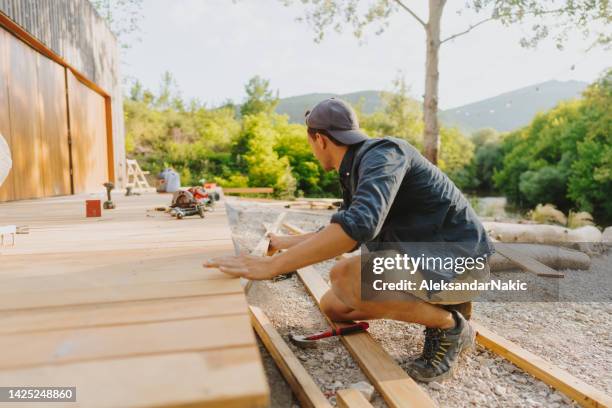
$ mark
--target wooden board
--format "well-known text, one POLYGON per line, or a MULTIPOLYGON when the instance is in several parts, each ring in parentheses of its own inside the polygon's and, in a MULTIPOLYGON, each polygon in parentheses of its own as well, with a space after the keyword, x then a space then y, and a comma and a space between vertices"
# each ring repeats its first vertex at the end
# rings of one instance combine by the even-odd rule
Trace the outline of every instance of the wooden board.
POLYGON ((237 279, 219 279, 211 281, 187 281, 129 285, 102 287, 88 290, 78 289, 73 289, 53 291, 40 291, 5 293, 0 297, 0 311, 27 310, 32 309, 79 305, 110 303, 143 300, 198 296, 212 294, 220 294, 241 293, 242 289, 237 279))
POLYGON ((42 149, 42 160, 41 164, 44 174, 44 196, 48 197, 60 195, 67 195, 71 193, 68 133, 68 116, 66 100, 65 68, 38 53, 38 82, 39 86, 38 101, 38 111, 40 122, 42 149))
POLYGON ((106 125, 106 110, 104 98, 79 81, 72 73, 68 71, 68 91, 70 115, 70 122, 74 192, 77 193, 104 191, 102 184, 108 181, 108 149, 106 125))
POLYGON ((135 323, 156 322, 180 319, 188 319, 204 317, 243 314, 246 308, 244 297, 241 293, 228 294, 152 300, 64 307, 6 312, 0 312, 0 334, 31 333, 51 330, 81 328, 130 324, 135 323))
POLYGON ((228 316, 146 323, 67 330, 57 330, 37 333, 33 335, 29 333, 5 335, 0 338, 0 369, 12 369, 22 367, 142 355, 203 350, 253 345, 254 340, 252 331, 242 329, 250 324, 247 315, 228 316))
MULTIPOLYGON (((379 392, 390 407, 432 407, 436 405, 421 388, 368 333, 364 332, 347 336, 341 336, 340 338, 344 345, 374 386, 379 392)), ((328 285, 313 267, 307 267, 296 271, 307 290, 319 305, 322 297, 329 289, 328 285)), ((300 229, 292 225, 285 224, 293 233, 304 233, 300 229)), ((339 327, 350 324, 350 322, 338 324, 330 321, 332 325, 339 327)))
MULTIPOLYGON (((9 99, 8 88, 9 77, 8 79, 8 41, 6 37, 9 35, 4 29, 0 28, 0 133, 6 141, 10 149, 12 145, 9 99)), ((14 172, 12 169, 4 182, 0 187, 0 202, 14 199, 14 172)))
POLYGON ((512 244, 495 243, 496 252, 507 258, 526 271, 537 275, 538 276, 560 278, 565 278, 564 274, 553 269, 533 258, 527 255, 523 254, 511 247, 512 244))
POLYGON ((14 199, 36 198, 44 195, 44 186, 42 166, 42 144, 39 117, 37 106, 38 96, 37 63, 37 53, 12 35, 6 35, 8 56, 7 60, 9 72, 8 78, 11 136, 14 176, 14 199))
MULTIPOLYGON (((436 405, 421 388, 367 332, 340 337, 344 345, 374 386, 380 393, 390 407, 432 407, 436 405)), ((330 288, 315 269, 311 267, 299 269, 298 274, 308 291, 319 304, 322 295, 330 288)), ((336 324, 330 321, 330 324, 340 327, 351 323, 336 324)))
POLYGON ((612 397, 586 383, 547 361, 539 356, 524 349, 512 342, 496 334, 475 321, 471 321, 472 326, 477 330, 477 342, 494 353, 505 358, 523 370, 563 393, 577 402, 580 406, 601 408, 606 407, 612 407, 612 397))
POLYGON ((317 385, 276 330, 263 311, 259 307, 249 306, 251 322, 262 342, 270 353, 276 364, 298 399, 302 407, 313 408, 332 408, 330 404, 317 385))
MULTIPOLYGON (((31 386, 77 386, 77 403, 65 404, 36 402, 36 407, 53 408, 64 406, 86 408, 137 408, 154 407, 161 408, 212 407, 217 408, 268 407, 268 388, 256 346, 229 349, 145 356, 122 359, 104 360, 20 369, 10 371, 0 370, 0 384, 27 384, 31 386)), ((23 403, 1 405, 4 407, 26 408, 23 403)))
POLYGON ((336 392, 337 402, 337 406, 340 408, 369 408, 373 406, 370 403, 361 392, 355 389, 345 389, 343 390, 339 390, 336 392))
POLYGON ((229 194, 256 194, 269 193, 273 193, 274 189, 270 187, 252 187, 250 188, 222 188, 224 193, 229 194))

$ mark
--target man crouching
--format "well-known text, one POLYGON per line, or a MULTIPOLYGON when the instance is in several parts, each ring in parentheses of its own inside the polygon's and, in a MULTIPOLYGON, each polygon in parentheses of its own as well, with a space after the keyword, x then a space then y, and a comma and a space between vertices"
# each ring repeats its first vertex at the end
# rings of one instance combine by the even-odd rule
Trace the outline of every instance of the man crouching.
MULTIPOLYGON (((228 274, 255 280, 267 279, 350 252, 363 244, 375 251, 341 260, 330 271, 331 288, 321 299, 321 309, 333 321, 391 319, 425 325, 425 342, 421 355, 410 363, 408 373, 415 379, 428 382, 448 377, 459 353, 474 346, 475 333, 468 322, 474 291, 414 290, 397 291, 378 298, 364 293, 372 274, 362 268, 370 266, 378 247, 381 254, 389 255, 388 243, 437 243, 443 246, 458 244, 470 257, 486 259, 492 252, 492 246, 480 222, 464 196, 445 174, 429 162, 406 141, 394 138, 369 138, 360 130, 355 112, 342 100, 331 98, 320 102, 306 116, 309 143, 315 156, 326 171, 338 170, 343 194, 343 206, 332 216, 330 224, 318 232, 295 236, 271 236, 271 249, 284 251, 275 256, 262 258, 246 255, 217 258, 204 263, 204 267, 216 267, 228 274)), ((429 270, 422 268, 415 274, 409 274, 415 279, 443 282, 464 281, 482 281, 490 278, 487 264, 482 268, 469 268, 460 274, 445 270, 429 270)), ((403 271, 395 269, 386 275, 401 281, 403 271)))

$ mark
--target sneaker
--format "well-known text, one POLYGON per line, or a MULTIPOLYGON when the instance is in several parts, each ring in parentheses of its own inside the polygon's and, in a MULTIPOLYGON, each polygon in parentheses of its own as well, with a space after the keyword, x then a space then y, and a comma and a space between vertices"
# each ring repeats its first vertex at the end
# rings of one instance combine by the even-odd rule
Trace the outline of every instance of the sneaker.
POLYGON ((407 370, 409 375, 418 381, 427 382, 442 380, 448 378, 452 373, 452 368, 461 352, 475 347, 475 331, 459 312, 451 310, 456 324, 455 328, 449 329, 425 328, 425 341, 422 354, 410 363, 407 370))

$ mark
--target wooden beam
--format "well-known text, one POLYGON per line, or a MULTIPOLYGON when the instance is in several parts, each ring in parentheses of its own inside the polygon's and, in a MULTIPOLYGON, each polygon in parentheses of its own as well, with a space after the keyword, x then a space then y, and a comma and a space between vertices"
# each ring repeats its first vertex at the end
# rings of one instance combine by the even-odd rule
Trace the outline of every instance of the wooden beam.
POLYGON ((511 247, 512 244, 495 243, 496 252, 510 260, 526 271, 534 274, 538 276, 560 278, 565 278, 564 274, 553 269, 533 258, 527 255, 523 254, 511 247))
MULTIPOLYGON (((368 333, 364 332, 340 337, 342 342, 374 386, 380 393, 390 407, 434 407, 434 403, 422 389, 368 333)), ((315 269, 311 267, 301 268, 297 273, 308 291, 319 304, 322 296, 330 288, 315 269)), ((336 323, 329 321, 332 326, 341 327, 351 323, 336 323)))
POLYGON ((586 383, 535 354, 524 349, 518 345, 496 334, 477 322, 471 321, 472 326, 477 330, 477 342, 492 352, 505 358, 526 372, 563 393, 574 400, 582 407, 612 407, 612 397, 586 383))
POLYGON ((345 389, 343 390, 339 390, 336 392, 337 402, 337 406, 340 408, 369 408, 373 407, 370 403, 361 392, 355 389, 345 389))
MULTIPOLYGON (((368 332, 339 337, 349 352, 390 407, 434 407, 435 403, 421 388, 372 337, 368 332)), ((314 268, 306 267, 297 271, 298 275, 306 288, 319 305, 322 297, 329 289, 328 285, 314 268)), ((283 224, 291 231, 297 233, 305 233, 301 229, 289 224, 283 224)), ((332 326, 340 327, 351 323, 337 323, 329 321, 332 326)))
POLYGON ((227 194, 266 194, 273 193, 274 189, 270 187, 263 187, 241 188, 230 188, 222 187, 224 193, 227 194))
POLYGON ((274 360, 279 369, 298 399, 302 407, 313 408, 331 408, 331 405, 312 378, 296 357, 261 309, 254 306, 249 307, 252 325, 274 360))

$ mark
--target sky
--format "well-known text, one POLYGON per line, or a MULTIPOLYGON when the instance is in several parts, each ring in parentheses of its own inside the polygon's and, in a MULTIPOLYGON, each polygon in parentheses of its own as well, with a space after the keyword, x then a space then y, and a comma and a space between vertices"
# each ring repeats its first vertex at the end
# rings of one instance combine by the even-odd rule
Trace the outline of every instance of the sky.
MULTIPOLYGON (((353 36, 350 27, 341 35, 331 31, 320 44, 315 42, 313 29, 304 22, 295 21, 305 10, 298 0, 288 7, 278 0, 144 0, 140 25, 139 41, 131 41, 131 48, 122 51, 122 73, 124 77, 137 79, 147 88, 157 91, 163 71, 172 72, 184 98, 196 98, 210 106, 218 105, 229 99, 240 104, 245 98, 244 85, 254 74, 269 79, 272 87, 282 97, 319 92, 327 92, 340 94, 365 90, 392 90, 392 80, 403 74, 413 97, 419 98, 423 95, 425 68, 425 38, 423 28, 405 12, 400 11, 393 15, 385 32, 378 36, 371 30, 361 42, 353 36)), ((610 65, 610 53, 600 48, 585 52, 590 44, 577 35, 570 39, 563 51, 558 50, 551 40, 546 40, 535 49, 524 49, 519 44, 519 39, 529 31, 529 24, 506 27, 491 21, 442 46, 440 57, 440 108, 451 108, 551 79, 593 81, 610 65)), ((453 0, 448 2, 442 22, 442 38, 460 31, 486 16, 456 12, 463 1, 453 0)), ((412 2, 417 13, 423 18, 427 16, 426 1, 412 2)))

